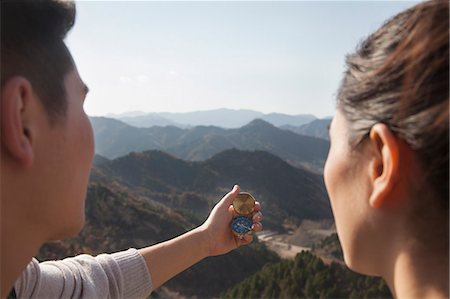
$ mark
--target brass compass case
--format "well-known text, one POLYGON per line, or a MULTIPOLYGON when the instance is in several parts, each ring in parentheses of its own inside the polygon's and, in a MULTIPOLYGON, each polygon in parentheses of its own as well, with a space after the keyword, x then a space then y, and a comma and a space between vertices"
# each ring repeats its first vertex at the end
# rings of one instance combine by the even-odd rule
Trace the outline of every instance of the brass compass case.
POLYGON ((233 207, 237 214, 245 216, 248 216, 254 211, 256 199, 249 193, 247 192, 240 192, 236 198, 233 202, 233 207))
POLYGON ((237 196, 232 205, 234 209, 238 216, 233 219, 231 223, 231 228, 234 234, 241 239, 247 234, 251 233, 252 229, 253 222, 251 218, 253 212, 255 208, 255 204, 256 200, 250 193, 245 192, 241 192, 237 196))

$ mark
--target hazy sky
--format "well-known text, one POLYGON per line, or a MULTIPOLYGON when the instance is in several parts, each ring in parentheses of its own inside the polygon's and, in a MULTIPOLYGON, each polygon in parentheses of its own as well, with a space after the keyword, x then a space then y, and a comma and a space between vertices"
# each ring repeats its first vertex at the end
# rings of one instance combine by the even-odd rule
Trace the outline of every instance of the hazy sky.
POLYGON ((359 1, 350 2, 334 1, 330 2, 316 1, 254 1, 152 2, 109 1, 101 2, 77 2, 77 18, 75 26, 66 40, 77 64, 79 72, 91 90, 85 105, 88 115, 100 115, 138 110, 148 112, 183 112, 224 108, 257 110, 265 113, 276 112, 291 114, 302 114, 309 113, 321 117, 334 114, 335 96, 344 68, 345 55, 353 51, 360 40, 381 25, 386 19, 415 3, 402 1, 377 2, 359 1))

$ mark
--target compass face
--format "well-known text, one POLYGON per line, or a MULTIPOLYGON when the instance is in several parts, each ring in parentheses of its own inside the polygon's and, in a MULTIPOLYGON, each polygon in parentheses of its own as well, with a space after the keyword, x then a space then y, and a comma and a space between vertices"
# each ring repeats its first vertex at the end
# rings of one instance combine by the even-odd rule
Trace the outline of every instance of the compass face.
POLYGON ((234 218, 231 224, 231 228, 236 234, 241 235, 248 233, 251 229, 253 222, 252 224, 252 220, 244 216, 241 216, 234 218))

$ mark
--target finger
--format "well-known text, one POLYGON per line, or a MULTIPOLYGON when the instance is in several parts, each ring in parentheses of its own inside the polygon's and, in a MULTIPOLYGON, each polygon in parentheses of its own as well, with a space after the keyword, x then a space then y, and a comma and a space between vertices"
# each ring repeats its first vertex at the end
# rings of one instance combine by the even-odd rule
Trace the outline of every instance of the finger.
POLYGON ((255 212, 259 212, 261 209, 261 205, 259 201, 255 201, 255 205, 254 210, 255 212))
POLYGON ((240 188, 239 185, 234 185, 233 189, 224 196, 219 203, 219 205, 229 206, 230 206, 239 193, 240 192, 240 188))
POLYGON ((251 234, 246 234, 245 236, 244 234, 243 242, 244 240, 245 244, 248 244, 252 242, 253 240, 253 235, 251 234))
POLYGON ((259 232, 262 231, 263 227, 261 223, 259 221, 258 223, 254 223, 252 226, 252 230, 255 232, 259 232))
POLYGON ((262 214, 261 212, 257 212, 259 213, 254 214, 252 218, 253 222, 261 222, 262 220, 262 214))
POLYGON ((237 242, 238 246, 246 245, 252 242, 253 240, 253 235, 251 234, 247 234, 245 235, 241 238, 237 238, 237 242))
POLYGON ((233 215, 234 218, 236 214, 236 213, 232 205, 230 205, 228 209, 230 213, 234 214, 233 215))

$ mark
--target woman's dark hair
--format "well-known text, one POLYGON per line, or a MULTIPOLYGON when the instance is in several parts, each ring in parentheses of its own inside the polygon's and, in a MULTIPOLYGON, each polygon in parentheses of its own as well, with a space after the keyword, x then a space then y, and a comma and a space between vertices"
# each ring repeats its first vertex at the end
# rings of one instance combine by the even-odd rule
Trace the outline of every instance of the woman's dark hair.
POLYGON ((350 143, 355 147, 364 140, 373 125, 377 123, 385 123, 395 135, 405 141, 417 153, 428 182, 448 211, 449 181, 449 2, 445 0, 423 2, 392 18, 363 42, 354 54, 347 56, 347 70, 337 96, 337 109, 341 111, 350 124, 350 143))
POLYGON ((46 109, 50 120, 54 121, 65 114, 67 106, 64 83, 65 75, 74 68, 72 58, 63 41, 67 32, 71 29, 75 20, 75 6, 73 2, 66 1, 34 0, 1 0, 1 84, 2 88, 9 79, 15 76, 22 76, 27 78, 46 109))

